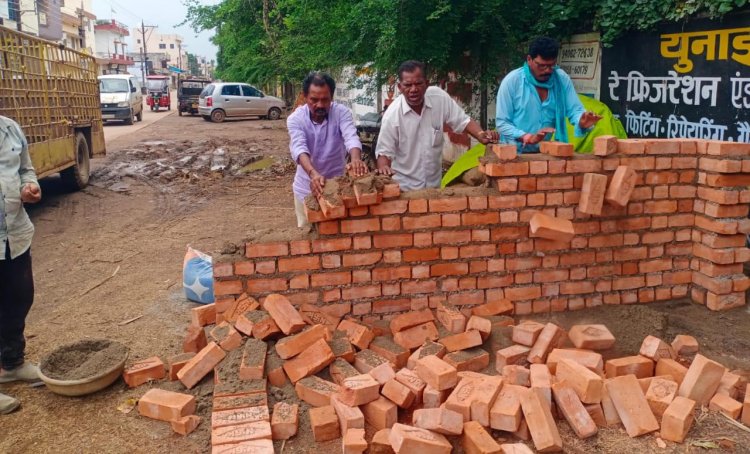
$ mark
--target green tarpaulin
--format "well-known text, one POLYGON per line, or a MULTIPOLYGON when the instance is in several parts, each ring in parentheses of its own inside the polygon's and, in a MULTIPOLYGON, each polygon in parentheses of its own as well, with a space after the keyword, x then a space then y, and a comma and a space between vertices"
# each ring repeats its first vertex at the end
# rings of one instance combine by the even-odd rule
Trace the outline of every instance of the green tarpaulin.
MULTIPOLYGON (((619 138, 627 138, 626 132, 620 121, 614 116, 609 108, 603 103, 592 98, 582 95, 578 95, 586 111, 593 112, 603 117, 589 133, 583 138, 578 138, 574 137, 574 128, 568 121, 568 135, 572 140, 575 151, 582 154, 587 154, 593 152, 593 141, 595 137, 603 135, 613 135, 619 138)), ((464 172, 478 166, 479 160, 485 153, 485 146, 481 144, 477 144, 457 159, 445 174, 441 182, 441 187, 445 187, 455 180, 460 178, 464 172)))

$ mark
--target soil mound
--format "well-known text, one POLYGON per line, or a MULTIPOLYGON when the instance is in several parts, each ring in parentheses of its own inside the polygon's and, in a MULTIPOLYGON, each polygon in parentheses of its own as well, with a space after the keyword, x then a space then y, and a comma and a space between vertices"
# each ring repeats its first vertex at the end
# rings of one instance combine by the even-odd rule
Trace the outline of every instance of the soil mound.
POLYGON ((46 377, 58 380, 78 380, 97 376, 113 368, 124 359, 129 349, 125 345, 109 340, 99 339, 101 340, 84 340, 62 346, 51 353, 43 360, 40 366, 41 371, 46 377))

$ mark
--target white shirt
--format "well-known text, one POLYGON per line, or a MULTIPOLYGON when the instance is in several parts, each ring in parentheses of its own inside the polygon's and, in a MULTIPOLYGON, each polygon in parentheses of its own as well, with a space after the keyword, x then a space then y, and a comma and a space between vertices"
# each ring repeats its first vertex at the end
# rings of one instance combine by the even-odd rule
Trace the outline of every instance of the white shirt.
POLYGON ((400 185, 402 190, 414 190, 426 188, 439 188, 442 176, 442 154, 444 138, 443 125, 448 124, 456 133, 462 133, 471 119, 458 104, 443 90, 435 86, 427 87, 421 115, 417 114, 407 103, 405 96, 401 95, 387 109, 382 120, 375 156, 386 156, 392 160, 391 167, 395 174, 394 178, 400 185))

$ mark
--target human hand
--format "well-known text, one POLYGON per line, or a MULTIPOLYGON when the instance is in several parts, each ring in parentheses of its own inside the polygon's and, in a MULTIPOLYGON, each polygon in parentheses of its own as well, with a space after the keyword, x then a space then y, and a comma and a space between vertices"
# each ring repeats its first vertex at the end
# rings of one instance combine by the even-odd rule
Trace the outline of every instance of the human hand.
POLYGON ((41 190, 39 186, 35 184, 31 183, 27 183, 22 187, 21 192, 21 198, 22 202, 27 203, 35 203, 41 200, 41 190))
POLYGON ((347 170, 350 172, 353 177, 357 177, 365 175, 368 171, 366 164, 360 159, 353 158, 347 166, 347 170))
POLYGON ((313 193, 316 197, 320 197, 323 193, 323 189, 325 185, 325 177, 320 174, 315 170, 311 170, 310 177, 311 181, 310 183, 310 187, 313 193))
POLYGON ((584 112, 581 117, 579 121, 579 125, 581 129, 587 129, 595 125, 598 121, 602 119, 602 117, 592 112, 584 112))
POLYGON ((483 131, 479 133, 479 139, 478 137, 479 142, 485 145, 492 143, 497 143, 499 139, 499 135, 497 131, 487 130, 488 131, 483 131))
POLYGON ((377 171, 375 172, 381 175, 391 176, 395 174, 389 164, 380 164, 379 162, 377 171))

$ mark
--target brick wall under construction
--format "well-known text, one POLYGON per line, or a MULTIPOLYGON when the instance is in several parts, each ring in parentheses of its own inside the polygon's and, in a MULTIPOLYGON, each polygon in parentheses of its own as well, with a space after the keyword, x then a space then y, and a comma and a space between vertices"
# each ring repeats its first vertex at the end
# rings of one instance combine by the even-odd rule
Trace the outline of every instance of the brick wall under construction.
POLYGON ((750 259, 745 237, 750 230, 750 144, 696 140, 605 140, 597 142, 597 155, 578 155, 568 158, 545 154, 510 156, 507 161, 489 160, 480 165, 491 181, 491 187, 386 193, 381 203, 360 207, 348 200, 338 219, 315 218, 316 233, 307 238, 281 242, 246 243, 241 257, 219 259, 214 266, 214 289, 219 313, 222 306, 244 292, 259 299, 270 293, 284 293, 294 305, 313 304, 338 315, 350 314, 361 318, 386 318, 397 313, 429 307, 445 301, 464 308, 505 298, 513 303, 515 315, 571 310, 602 305, 643 303, 687 297, 716 311, 743 305, 750 280, 743 272, 743 264, 750 259), (600 215, 584 214, 579 205, 603 198, 603 193, 593 193, 590 185, 583 191, 585 174, 606 175, 608 188, 615 170, 623 165, 635 171, 635 187, 624 208, 605 202, 600 215), (530 236, 529 220, 537 212, 572 221, 575 236, 568 242, 530 236))

